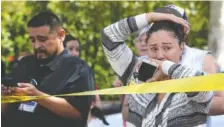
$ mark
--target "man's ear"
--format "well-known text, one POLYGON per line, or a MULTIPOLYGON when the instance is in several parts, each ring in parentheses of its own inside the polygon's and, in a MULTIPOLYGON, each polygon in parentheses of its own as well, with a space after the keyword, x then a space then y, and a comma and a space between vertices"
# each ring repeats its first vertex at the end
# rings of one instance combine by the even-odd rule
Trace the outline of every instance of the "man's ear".
POLYGON ((65 38, 65 35, 66 33, 64 29, 60 29, 58 33, 58 35, 61 41, 63 42, 65 38))

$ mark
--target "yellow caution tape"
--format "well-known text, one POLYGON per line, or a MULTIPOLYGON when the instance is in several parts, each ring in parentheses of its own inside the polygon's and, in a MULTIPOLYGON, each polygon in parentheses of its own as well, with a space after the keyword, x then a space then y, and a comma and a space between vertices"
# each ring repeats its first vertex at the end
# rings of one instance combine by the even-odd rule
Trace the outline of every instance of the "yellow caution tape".
MULTIPOLYGON (((179 79, 162 81, 158 82, 144 83, 136 85, 132 85, 132 83, 128 86, 126 86, 115 88, 111 88, 99 90, 82 92, 78 93, 65 94, 57 95, 50 95, 53 96, 61 97, 66 96, 73 96, 94 95, 108 95, 129 94, 133 94, 154 93, 163 93, 184 92, 191 92, 212 91, 217 91, 224 90, 224 74, 212 74, 214 75, 202 76, 179 79)), ((4 103, 20 102, 33 100, 45 98, 50 96, 2 96, 1 100, 3 104, 4 103)))

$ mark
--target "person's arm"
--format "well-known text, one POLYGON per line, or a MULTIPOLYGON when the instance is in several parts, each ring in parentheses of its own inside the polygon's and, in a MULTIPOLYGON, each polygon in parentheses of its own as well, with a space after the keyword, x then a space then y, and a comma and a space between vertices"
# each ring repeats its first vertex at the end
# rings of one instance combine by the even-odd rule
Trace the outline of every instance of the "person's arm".
MULTIPOLYGON (((172 79, 176 79, 180 78, 196 76, 205 75, 209 73, 216 73, 217 71, 217 67, 215 63, 215 59, 210 55, 209 54, 205 56, 203 63, 203 72, 200 72, 196 70, 183 66, 176 64, 170 62, 170 66, 169 75, 172 79), (171 67, 171 63, 172 63, 172 65, 171 67)), ((211 100, 213 96, 213 92, 190 92, 185 94, 189 97, 188 98, 199 103, 202 103, 207 102, 211 100)), ((165 63, 169 63, 169 62, 165 62, 165 63)))
POLYGON ((211 107, 210 108, 209 115, 223 115, 224 113, 224 91, 216 91, 212 100, 211 107))
MULTIPOLYGON (((52 96, 53 97, 48 97, 43 99, 37 100, 38 104, 39 104, 44 107, 58 115, 62 117, 72 118, 76 119, 81 117, 81 115, 80 111, 73 107, 66 99, 52 96)), ((41 92, 37 95, 41 96, 46 95, 49 95, 41 92)))
POLYGON ((122 117, 124 121, 127 121, 128 114, 129 110, 128 103, 126 97, 124 97, 124 99, 122 107, 122 116, 124 117, 122 117))
MULTIPOLYGON (((224 91, 215 91, 211 104, 210 110, 209 113, 211 115, 219 115, 224 114, 224 91)), ((206 72, 211 73, 215 73, 219 72, 219 69, 216 63, 216 61, 214 57, 211 55, 209 54, 205 56, 203 64, 203 70, 206 72)))
MULTIPOLYGON (((157 70, 153 77, 148 80, 147 81, 147 82, 160 81, 160 79, 168 75, 171 79, 178 79, 187 77, 191 77, 198 76, 207 75, 207 73, 205 72, 198 71, 179 64, 174 64, 176 63, 166 60, 167 61, 151 60, 152 61, 153 61, 159 65, 157 70)), ((213 95, 213 92, 188 92, 190 93, 185 93, 189 99, 198 103, 204 103, 208 102, 212 99, 213 95)))
POLYGON ((215 59, 211 54, 207 54, 204 58, 203 65, 203 71, 208 73, 213 74, 219 72, 219 70, 215 59))
MULTIPOLYGON (((35 101, 42 106, 58 115, 63 117, 74 118, 79 118, 80 116, 80 112, 69 103, 68 102, 68 101, 63 98, 61 98, 52 96, 50 97, 45 98, 41 99, 35 101)), ((49 96, 49 95, 38 90, 31 84, 27 83, 20 83, 20 87, 15 89, 14 91, 18 94, 18 93, 22 93, 23 95, 36 96, 49 96)))
MULTIPOLYGON (((164 73, 165 71, 165 74, 169 75, 171 79, 176 79, 188 77, 199 76, 203 75, 207 75, 207 73, 206 72, 202 72, 189 68, 185 66, 179 65, 181 64, 176 64, 172 62, 168 61, 164 61, 166 62, 163 62, 162 67, 164 73)), ((198 103, 202 103, 207 102, 211 100, 213 96, 213 92, 188 92, 190 93, 186 93, 186 94, 190 100, 194 101, 198 103)))
POLYGON ((131 33, 135 32, 139 29, 149 24, 148 23, 146 18, 146 14, 142 14, 137 16, 123 19, 115 23, 104 28, 101 33, 102 39, 103 48, 107 58, 111 65, 114 71, 117 73, 119 77, 120 77, 125 86, 135 64, 137 59, 136 58, 130 48, 125 44, 125 40, 131 35, 131 33))

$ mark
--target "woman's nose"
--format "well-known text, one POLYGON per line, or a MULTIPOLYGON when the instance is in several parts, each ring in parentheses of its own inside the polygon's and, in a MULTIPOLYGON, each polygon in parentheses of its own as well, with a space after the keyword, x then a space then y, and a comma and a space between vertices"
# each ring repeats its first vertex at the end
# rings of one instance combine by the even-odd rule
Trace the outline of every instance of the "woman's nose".
POLYGON ((157 52, 156 59, 161 60, 161 61, 165 60, 165 55, 163 51, 159 50, 157 52))

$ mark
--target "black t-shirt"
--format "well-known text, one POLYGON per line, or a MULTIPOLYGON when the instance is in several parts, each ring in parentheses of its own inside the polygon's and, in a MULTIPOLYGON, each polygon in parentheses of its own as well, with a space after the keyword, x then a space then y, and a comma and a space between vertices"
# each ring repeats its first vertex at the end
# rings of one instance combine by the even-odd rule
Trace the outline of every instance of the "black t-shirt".
MULTIPOLYGON (((13 70, 12 77, 16 80, 22 82, 30 82, 31 79, 35 79, 38 82, 36 87, 41 91, 51 95, 56 94, 66 94, 76 92, 80 92, 84 91, 93 90, 94 80, 92 72, 89 66, 83 61, 76 57, 68 55, 65 50, 61 55, 57 57, 47 65, 43 65, 37 64, 35 56, 29 56, 22 59, 18 66, 13 70)), ((86 124, 89 110, 92 99, 92 96, 81 96, 75 97, 63 97, 74 107, 80 111, 82 118, 74 120, 74 119, 65 118, 61 117, 47 109, 38 104, 33 113, 23 111, 19 110, 20 103, 10 104, 7 110, 3 123, 3 127, 7 125, 7 127, 84 127, 86 124)))

